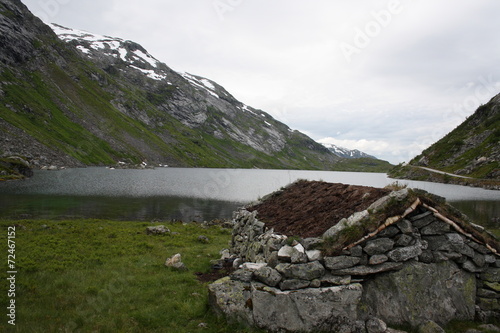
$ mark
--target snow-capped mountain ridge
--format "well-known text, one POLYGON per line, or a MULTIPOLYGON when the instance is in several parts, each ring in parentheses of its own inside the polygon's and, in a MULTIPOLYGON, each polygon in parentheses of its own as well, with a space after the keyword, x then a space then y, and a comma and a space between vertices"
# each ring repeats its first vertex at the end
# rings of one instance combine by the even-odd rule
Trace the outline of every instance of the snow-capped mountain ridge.
POLYGON ((352 150, 347 148, 342 147, 332 144, 323 144, 323 145, 336 155, 343 158, 370 158, 377 159, 377 158, 371 155, 365 153, 356 149, 352 150))

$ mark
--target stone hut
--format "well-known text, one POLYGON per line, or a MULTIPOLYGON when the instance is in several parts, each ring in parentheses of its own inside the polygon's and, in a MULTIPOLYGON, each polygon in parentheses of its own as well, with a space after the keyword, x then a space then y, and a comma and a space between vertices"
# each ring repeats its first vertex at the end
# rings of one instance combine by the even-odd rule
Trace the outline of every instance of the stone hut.
POLYGON ((415 328, 431 321, 443 326, 452 320, 484 320, 500 318, 500 246, 498 240, 483 228, 470 222, 468 218, 446 203, 444 199, 419 190, 405 188, 392 190, 321 182, 299 181, 262 199, 259 203, 244 208, 234 213, 234 226, 230 251, 235 271, 230 275, 209 285, 210 302, 215 311, 228 319, 275 332, 396 332, 385 325, 410 325, 415 328))

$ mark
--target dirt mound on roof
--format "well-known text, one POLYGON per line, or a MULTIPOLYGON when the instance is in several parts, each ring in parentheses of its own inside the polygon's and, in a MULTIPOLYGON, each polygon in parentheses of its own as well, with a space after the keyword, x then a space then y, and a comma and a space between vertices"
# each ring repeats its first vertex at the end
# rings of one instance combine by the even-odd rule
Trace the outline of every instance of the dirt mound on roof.
POLYGON ((318 237, 331 227, 339 222, 342 218, 346 218, 356 212, 364 210, 377 200, 391 192, 391 190, 377 188, 316 181, 299 181, 290 185, 283 190, 274 193, 262 202, 246 209, 250 211, 257 211, 257 218, 266 224, 266 227, 273 228, 277 232, 290 236, 311 237, 318 237))

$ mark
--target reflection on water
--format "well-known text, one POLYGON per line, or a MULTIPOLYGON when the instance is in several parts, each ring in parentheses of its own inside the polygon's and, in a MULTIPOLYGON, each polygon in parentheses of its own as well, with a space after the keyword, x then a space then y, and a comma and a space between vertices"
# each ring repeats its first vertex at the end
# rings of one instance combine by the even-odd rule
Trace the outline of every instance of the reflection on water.
POLYGON ((220 219, 231 218, 232 214, 242 203, 214 200, 174 197, 139 197, 135 198, 125 197, 68 196, 48 195, 0 195, 1 218, 18 219, 46 219, 89 218, 119 220, 157 221, 181 221, 188 222, 195 221, 199 222, 220 219))
MULTIPOLYGON (((36 171, 34 177, 26 180, 0 183, 0 218, 63 218, 67 217, 100 218, 124 220, 167 220, 200 221, 221 218, 231 218, 233 212, 236 208, 266 195, 298 179, 321 180, 329 182, 378 187, 382 187, 397 181, 379 173, 334 172, 322 171, 237 169, 198 169, 166 168, 143 170, 114 170, 103 168, 65 169, 57 172, 43 171, 36 171)), ((406 184, 410 187, 416 187, 444 197, 465 213, 478 224, 493 225, 498 226, 500 191, 489 191, 477 188, 413 181, 399 180, 399 184, 406 184)))

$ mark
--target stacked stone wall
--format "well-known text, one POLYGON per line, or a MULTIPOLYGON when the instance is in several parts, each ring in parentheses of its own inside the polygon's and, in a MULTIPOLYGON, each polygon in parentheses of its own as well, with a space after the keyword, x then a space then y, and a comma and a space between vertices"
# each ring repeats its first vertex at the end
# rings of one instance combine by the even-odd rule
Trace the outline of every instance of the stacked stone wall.
POLYGON ((434 212, 419 205, 412 213, 357 245, 343 250, 340 255, 326 256, 319 250, 324 242, 322 238, 291 238, 267 229, 264 223, 258 220, 255 213, 241 210, 235 214, 231 251, 236 257, 235 266, 242 267, 230 279, 263 286, 277 294, 327 288, 360 286, 362 294, 356 304, 356 316, 348 316, 352 324, 375 316, 390 323, 417 325, 428 317, 443 324, 453 319, 475 319, 500 318, 500 258, 488 247, 438 218, 434 212), (394 292, 387 291, 383 286, 392 283, 394 292), (414 302, 409 306, 404 305, 409 302, 414 302))

